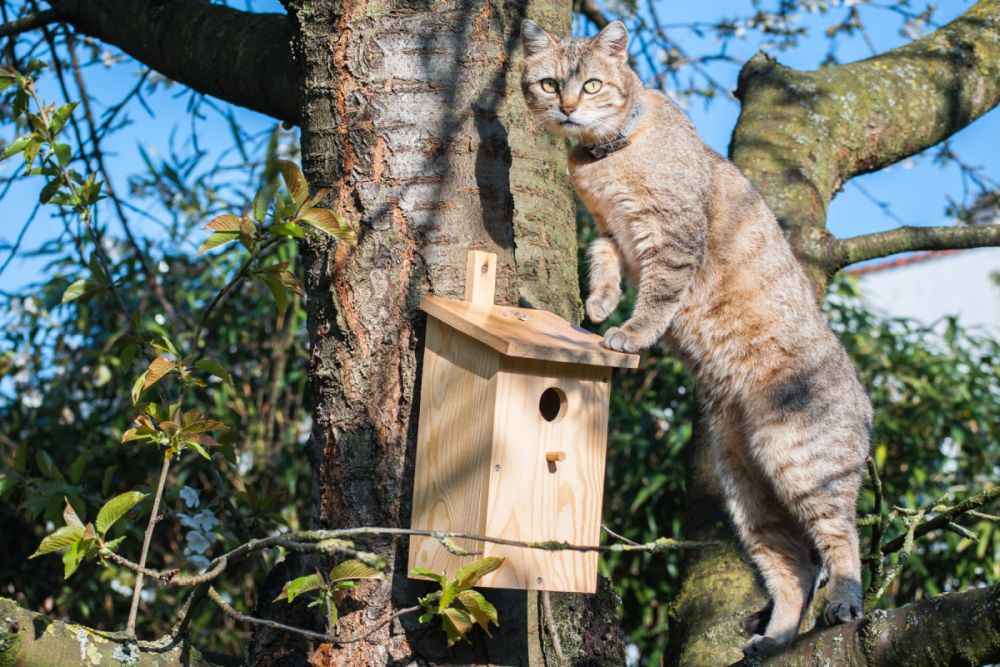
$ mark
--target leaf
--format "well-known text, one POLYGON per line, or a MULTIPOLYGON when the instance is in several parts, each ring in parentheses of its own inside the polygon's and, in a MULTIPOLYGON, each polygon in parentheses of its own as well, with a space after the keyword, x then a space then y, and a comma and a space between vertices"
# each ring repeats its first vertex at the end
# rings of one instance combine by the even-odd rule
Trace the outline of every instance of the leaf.
POLYGON ((180 431, 180 435, 193 435, 218 430, 225 430, 229 427, 221 421, 210 420, 202 420, 195 422, 183 427, 180 431))
POLYGON ((299 225, 284 223, 276 223, 268 227, 268 231, 278 236, 288 237, 300 239, 304 238, 305 234, 299 225))
POLYGON ((328 575, 328 581, 331 583, 347 580, 365 579, 382 578, 383 575, 377 570, 357 560, 352 559, 342 562, 331 569, 328 575))
POLYGON ((54 136, 58 134, 64 126, 67 121, 78 104, 77 102, 71 102, 63 105, 57 110, 54 113, 49 127, 50 133, 54 136))
POLYGON ((207 240, 202 243, 197 252, 201 254, 213 248, 229 243, 238 239, 240 234, 236 232, 215 232, 207 240))
POLYGON ((68 165, 72 157, 72 150, 70 146, 66 144, 56 144, 53 149, 60 166, 64 168, 68 165))
POLYGON ((19 137, 6 146, 0 155, 0 160, 6 159, 17 153, 21 152, 34 139, 34 135, 23 135, 25 136, 19 137))
POLYGON ((424 577, 432 580, 443 586, 447 580, 445 576, 432 570, 425 568, 415 567, 410 570, 410 576, 415 577, 424 577))
POLYGON ((43 475, 60 482, 65 482, 65 478, 54 462, 50 455, 45 450, 39 450, 36 454, 36 463, 43 475))
POLYGON ((357 240, 355 230, 337 213, 327 208, 313 208, 302 213, 297 221, 306 223, 351 245, 355 245, 357 240))
POLYGON ((274 600, 275 601, 286 599, 288 603, 293 602, 295 598, 307 592, 321 588, 324 584, 322 577, 318 572, 288 581, 284 586, 279 594, 274 600))
POLYGON ((272 202, 277 191, 277 186, 274 184, 268 184, 258 190, 254 198, 253 205, 253 209, 254 219, 258 222, 263 223, 266 217, 267 212, 272 202))
POLYGON ((84 531, 84 526, 63 526, 44 538, 34 553, 29 556, 30 559, 46 554, 54 552, 74 544, 82 538, 84 531))
POLYGON ((442 626, 446 633, 448 647, 451 647, 461 639, 466 639, 466 635, 471 628, 474 621, 472 616, 466 611, 457 609, 452 607, 444 610, 441 614, 442 618, 442 626))
POLYGON ((137 403, 143 390, 148 373, 148 371, 145 371, 140 374, 134 383, 131 392, 131 397, 133 405, 137 403))
POLYGON ((458 600, 486 633, 488 636, 492 636, 489 631, 489 623, 491 622, 499 627, 497 610, 482 594, 474 590, 465 590, 458 594, 458 600))
POLYGON ((327 618, 329 627, 336 625, 339 617, 339 611, 330 593, 326 593, 323 597, 327 608, 327 618))
POLYGON ((64 292, 62 298, 61 303, 66 303, 77 299, 83 296, 101 289, 104 287, 95 281, 85 279, 81 279, 72 283, 64 292))
POLYGON ((202 446, 202 444, 194 440, 187 440, 183 442, 185 445, 196 452, 201 456, 207 460, 211 460, 211 456, 206 449, 202 446))
POLYGON ((65 508, 63 512, 63 516, 66 526, 71 527, 78 527, 83 528, 83 524, 79 517, 67 498, 64 497, 65 504, 65 508))
POLYGON ((64 579, 68 579, 78 568, 87 552, 89 546, 85 541, 81 540, 73 543, 63 555, 62 559, 64 564, 64 579))
POLYGON ((200 369, 213 375, 221 379, 229 385, 234 386, 234 382, 230 373, 223 367, 221 363, 214 359, 210 358, 205 358, 196 362, 195 366, 200 369))
POLYGON ((146 374, 142 389, 144 391, 168 374, 176 369, 176 363, 160 355, 150 363, 145 374, 146 374))
POLYGON ((288 306, 289 302, 288 294, 280 279, 270 274, 258 274, 260 279, 264 282, 275 301, 278 311, 279 316, 283 315, 288 306))
POLYGON ((61 182, 57 179, 53 179, 46 184, 39 193, 39 202, 43 204, 49 203, 59 190, 61 186, 61 182))
POLYGON ((202 229, 218 232, 238 232, 242 231, 241 220, 238 216, 231 214, 223 214, 213 219, 207 224, 202 229))
POLYGON ((297 165, 291 162, 283 160, 277 160, 275 163, 281 174, 286 187, 297 209, 308 199, 308 184, 303 174, 297 165))
POLYGON ((459 591, 464 590, 473 586, 484 576, 489 573, 494 571, 503 565, 505 558, 499 557, 487 557, 478 559, 463 566, 456 572, 455 579, 459 591))
POLYGON ((106 502, 99 512, 96 521, 96 526, 97 530, 103 537, 112 526, 123 516, 137 504, 145 498, 146 494, 135 491, 128 491, 113 498, 106 502))

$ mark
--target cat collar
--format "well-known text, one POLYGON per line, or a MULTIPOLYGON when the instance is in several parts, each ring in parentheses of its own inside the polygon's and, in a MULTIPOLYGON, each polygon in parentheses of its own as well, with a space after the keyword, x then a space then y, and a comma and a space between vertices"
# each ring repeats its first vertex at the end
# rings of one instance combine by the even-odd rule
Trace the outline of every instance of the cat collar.
POLYGON ((615 138, 602 142, 590 145, 582 145, 584 152, 595 160, 600 160, 615 152, 624 148, 630 144, 628 137, 635 128, 642 113, 642 102, 640 100, 633 111, 626 126, 621 130, 615 138))

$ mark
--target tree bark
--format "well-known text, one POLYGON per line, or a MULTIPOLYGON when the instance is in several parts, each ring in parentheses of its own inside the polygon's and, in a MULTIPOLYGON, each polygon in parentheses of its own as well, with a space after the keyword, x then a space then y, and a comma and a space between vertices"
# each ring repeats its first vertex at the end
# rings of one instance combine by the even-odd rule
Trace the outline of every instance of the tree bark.
POLYGON ((79 625, 52 620, 40 614, 23 609, 11 600, 0 598, 0 666, 15 665, 27 667, 47 667, 53 665, 84 664, 98 666, 118 667, 123 664, 131 664, 137 667, 154 666, 168 667, 173 666, 208 667, 217 663, 210 661, 196 649, 184 642, 160 648, 140 648, 128 645, 120 638, 115 638, 79 625), (135 662, 128 662, 127 656, 134 656, 135 662))
MULTIPOLYGON (((321 527, 409 525, 420 352, 424 319, 417 306, 421 293, 462 297, 467 251, 473 247, 498 254, 497 301, 542 307, 579 321, 574 207, 562 145, 532 124, 519 91, 520 53, 516 46, 520 20, 527 16, 559 30, 569 30, 570 5, 550 0, 531 2, 485 2, 479 1, 331 3, 326 0, 296 0, 287 4, 295 24, 302 75, 302 151, 304 171, 315 188, 330 187, 327 203, 359 228, 359 245, 311 242, 303 247, 311 357, 310 368, 314 426, 308 451, 315 471, 313 519, 321 527)), ((413 660, 503 664, 524 664, 539 633, 532 597, 523 592, 484 591, 500 610, 500 629, 488 643, 478 631, 473 643, 446 650, 438 624, 419 626, 414 615, 404 616, 367 640, 346 646, 322 645, 311 655, 315 664, 384 664, 413 660)), ((430 588, 406 577, 406 542, 385 540, 364 545, 383 553, 396 568, 392 580, 364 588, 345 607, 338 627, 348 635, 363 630, 385 614, 412 604, 430 588)), ((603 610, 605 627, 614 614, 603 610)))

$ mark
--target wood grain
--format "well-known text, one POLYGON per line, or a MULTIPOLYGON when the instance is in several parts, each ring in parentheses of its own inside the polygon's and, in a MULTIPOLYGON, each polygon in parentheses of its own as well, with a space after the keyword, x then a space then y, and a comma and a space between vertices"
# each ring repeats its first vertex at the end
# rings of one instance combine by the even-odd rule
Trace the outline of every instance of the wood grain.
POLYGON ((489 305, 494 305, 497 258, 496 254, 477 250, 468 252, 464 301, 480 304, 489 305))
MULTIPOLYGON (((525 541, 554 540, 583 545, 598 545, 600 536, 611 370, 599 367, 501 357, 496 392, 496 412, 493 422, 493 457, 491 461, 485 530, 487 535, 525 541), (568 402, 564 414, 553 422, 546 421, 538 410, 541 393, 552 386, 564 391, 568 402), (562 452, 564 460, 546 461, 547 452, 562 452)), ((591 593, 596 590, 598 554, 566 551, 547 551, 486 544, 484 554, 508 558, 503 567, 483 579, 481 586, 591 593)))
POLYGON ((427 295, 421 298, 420 306, 425 312, 505 355, 512 357, 612 367, 637 368, 640 355, 615 352, 601 346, 602 338, 550 312, 505 306, 477 304, 427 295))
MULTIPOLYGON (((498 357, 496 352, 462 333, 428 317, 419 418, 413 504, 412 527, 416 529, 449 530, 482 534, 485 526, 486 499, 491 451, 498 357)), ((420 567, 453 574, 462 564, 473 558, 453 556, 433 538, 410 538, 409 568, 420 567)), ((482 551, 483 544, 457 539, 459 546, 470 551, 482 551)))

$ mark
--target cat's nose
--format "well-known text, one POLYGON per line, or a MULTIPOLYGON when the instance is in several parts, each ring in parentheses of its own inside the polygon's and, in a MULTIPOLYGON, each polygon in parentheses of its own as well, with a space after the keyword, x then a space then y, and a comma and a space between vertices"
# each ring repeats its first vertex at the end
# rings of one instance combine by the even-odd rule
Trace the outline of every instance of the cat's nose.
POLYGON ((571 105, 560 105, 561 111, 567 116, 571 115, 576 109, 578 107, 571 105))

